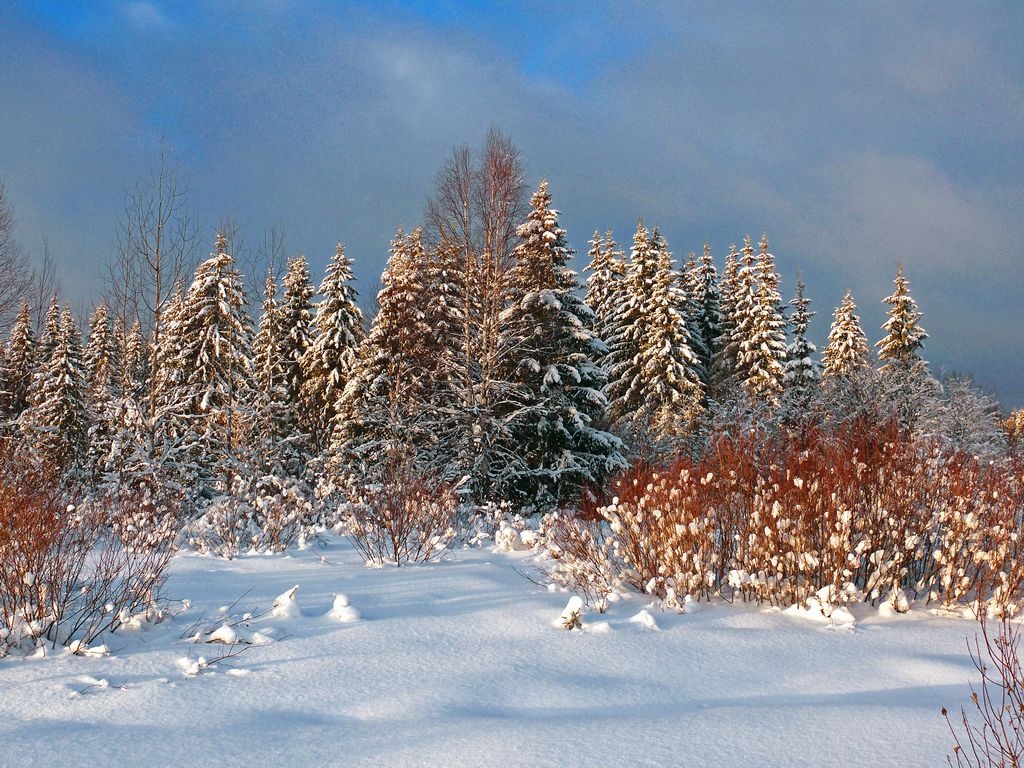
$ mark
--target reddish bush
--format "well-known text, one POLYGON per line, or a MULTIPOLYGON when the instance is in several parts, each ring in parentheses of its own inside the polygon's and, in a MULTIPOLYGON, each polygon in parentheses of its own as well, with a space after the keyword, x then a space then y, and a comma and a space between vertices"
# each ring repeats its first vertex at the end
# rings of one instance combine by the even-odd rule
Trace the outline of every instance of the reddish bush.
POLYGON ((128 511, 118 503, 108 500, 77 506, 68 502, 68 492, 57 485, 49 472, 25 466, 5 451, 0 451, 0 655, 11 647, 47 640, 54 645, 76 640, 89 644, 104 632, 115 631, 132 615, 154 606, 172 553, 169 545, 136 548, 109 534, 111 521, 121 518, 128 511))
POLYGON ((1016 612, 1024 583, 1024 554, 1019 530, 1024 512, 1024 491, 1018 464, 990 463, 910 438, 892 423, 860 423, 832 430, 810 427, 792 434, 733 428, 713 435, 699 461, 683 458, 657 469, 646 463, 633 468, 613 484, 614 499, 597 510, 605 524, 605 536, 588 530, 583 540, 601 542, 601 549, 581 546, 580 532, 564 522, 548 531, 549 547, 561 557, 560 570, 584 574, 596 566, 607 570, 606 581, 620 581, 665 598, 720 596, 786 605, 814 600, 831 604, 888 599, 901 611, 915 596, 949 605, 980 600, 1000 614, 1016 612), (566 565, 572 557, 591 558, 587 567, 566 565))
POLYGON ((406 462, 387 468, 382 484, 363 489, 350 506, 351 516, 348 535, 354 545, 367 561, 381 563, 389 561, 399 565, 406 561, 425 562, 437 558, 446 550, 454 536, 454 525, 458 511, 458 502, 453 489, 449 486, 432 481, 406 462))

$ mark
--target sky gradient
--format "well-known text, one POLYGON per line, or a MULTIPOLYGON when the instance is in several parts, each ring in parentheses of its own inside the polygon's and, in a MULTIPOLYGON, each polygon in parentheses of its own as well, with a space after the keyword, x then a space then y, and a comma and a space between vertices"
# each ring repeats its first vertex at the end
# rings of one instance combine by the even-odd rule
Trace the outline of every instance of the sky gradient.
POLYGON ((903 263, 930 335, 924 354, 937 372, 969 372, 1008 407, 1024 405, 1024 86, 1024 3, 772 3, 686 4, 576 3, 421 2, 328 3, 275 0, 264 2, 0 2, 0 173, 18 217, 16 236, 33 253, 47 238, 72 303, 98 298, 122 196, 156 159, 161 137, 191 181, 190 200, 211 245, 214 226, 235 217, 248 243, 258 242, 272 222, 286 225, 288 253, 307 253, 316 280, 339 239, 347 244, 363 294, 374 292, 395 227, 417 225, 438 168, 456 144, 478 145, 491 125, 504 129, 524 153, 531 187, 546 176, 573 246, 582 250, 595 229, 611 228, 628 245, 638 216, 660 227, 678 258, 709 240, 720 267, 729 243, 766 230, 789 296, 799 268, 816 310, 812 339, 822 348, 832 310, 852 288, 869 341, 877 341, 897 264, 903 263))

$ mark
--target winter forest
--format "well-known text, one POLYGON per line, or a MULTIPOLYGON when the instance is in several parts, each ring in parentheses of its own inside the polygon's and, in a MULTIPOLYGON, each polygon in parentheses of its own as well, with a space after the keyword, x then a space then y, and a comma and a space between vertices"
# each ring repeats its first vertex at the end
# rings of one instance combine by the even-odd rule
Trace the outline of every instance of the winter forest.
MULTIPOLYGON (((230 221, 209 238, 191 223, 185 179, 164 156, 126 199, 98 305, 81 315, 61 296, 51 263, 32 264, 16 244, 16 212, 0 193, 0 315, 5 319, 0 359, 0 655, 10 662, 65 652, 76 659, 107 656, 124 635, 175 623, 190 648, 184 676, 209 675, 286 638, 260 622, 301 618, 296 587, 259 610, 196 615, 166 587, 178 567, 189 585, 213 562, 256 563, 273 553, 312 554, 323 564, 342 550, 363 564, 425 578, 481 547, 519 559, 511 590, 561 594, 557 630, 611 631, 608 616, 633 601, 632 627, 678 628, 704 604, 770 609, 842 630, 873 616, 983 617, 984 639, 972 647, 982 669, 981 689, 1020 698, 1015 619, 1024 598, 1023 411, 1007 414, 967 377, 937 377, 927 364, 927 315, 912 297, 912 274, 891 263, 892 293, 884 296, 820 296, 800 279, 782 284, 767 232, 737 233, 735 243, 671 243, 656 222, 640 218, 633 233, 594 232, 587 253, 574 253, 559 222, 557 175, 529 186, 525 161, 509 137, 493 129, 479 148, 459 147, 442 163, 421 219, 395 230, 379 286, 356 285, 342 223, 326 273, 318 275, 272 231, 254 255, 230 221), (883 302, 888 317, 882 328, 862 328, 857 302, 883 302), (815 312, 832 313, 827 340, 808 337, 815 312)), ((1018 765, 976 756, 1023 752, 1012 736, 1024 709, 1007 709, 949 684, 930 749, 960 765, 1018 765)), ((360 615, 340 592, 326 615, 336 622, 358 621, 360 615)), ((930 630, 919 620, 907 636, 927 645, 930 630)), ((933 631, 959 639, 975 630, 969 625, 933 631)))

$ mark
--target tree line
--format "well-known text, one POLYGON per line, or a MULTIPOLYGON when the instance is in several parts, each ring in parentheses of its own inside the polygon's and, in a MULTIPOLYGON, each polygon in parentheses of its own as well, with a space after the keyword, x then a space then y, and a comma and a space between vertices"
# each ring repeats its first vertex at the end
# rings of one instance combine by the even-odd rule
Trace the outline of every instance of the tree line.
POLYGON ((678 264, 660 230, 639 222, 627 255, 610 232, 593 234, 584 283, 570 267, 573 256, 546 180, 528 198, 521 157, 507 137, 492 131, 479 154, 460 148, 442 168, 421 225, 393 236, 374 315, 367 323, 354 284, 351 261, 340 242, 319 286, 314 284, 304 255, 287 259, 279 280, 280 242, 269 243, 270 267, 258 302, 253 302, 229 231, 218 232, 212 253, 187 276, 185 268, 198 236, 182 213, 178 181, 162 162, 149 188, 129 195, 116 258, 110 262, 107 297, 92 312, 84 338, 71 311, 53 297, 38 332, 30 304, 22 303, 0 355, 0 427, 30 459, 95 487, 172 486, 195 504, 274 478, 341 495, 380 481, 397 466, 410 467, 455 487, 471 502, 500 499, 540 509, 577 501, 586 490, 596 492, 638 458, 699 450, 717 423, 755 418, 782 428, 849 419, 881 403, 904 429, 937 431, 976 450, 994 449, 1001 441, 996 405, 965 384, 936 382, 920 355, 926 333, 902 267, 898 272, 875 362, 849 291, 836 309, 821 359, 807 335, 812 312, 801 280, 787 304, 766 235, 729 249, 720 273, 709 246, 678 264))

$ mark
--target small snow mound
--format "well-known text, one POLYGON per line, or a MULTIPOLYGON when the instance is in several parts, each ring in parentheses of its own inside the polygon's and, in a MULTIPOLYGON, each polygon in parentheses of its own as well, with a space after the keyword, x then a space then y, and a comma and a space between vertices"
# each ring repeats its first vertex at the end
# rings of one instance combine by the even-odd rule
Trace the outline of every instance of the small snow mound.
POLYGON ((74 640, 67 645, 67 651, 73 655, 93 657, 96 658, 110 655, 110 650, 105 644, 89 647, 83 640, 74 640))
POLYGON ((272 615, 279 618, 294 618, 302 616, 295 597, 300 586, 296 585, 294 587, 278 596, 273 603, 272 615))
POLYGON ((340 593, 335 595, 333 605, 331 609, 326 615, 338 622, 346 623, 358 621, 361 617, 360 612, 350 604, 349 600, 346 595, 340 593))
POLYGON ((610 624, 604 620, 587 626, 585 630, 590 633, 597 634, 608 634, 612 632, 612 628, 610 624))
POLYGON ((889 593, 888 605, 897 613, 907 613, 910 609, 910 602, 905 592, 900 588, 896 588, 889 593))
POLYGON ((583 601, 579 596, 573 595, 568 601, 566 606, 563 610, 555 624, 566 630, 578 629, 582 629, 582 623, 581 618, 583 607, 583 601))
POLYGON ((645 628, 652 630, 658 630, 659 628, 653 615, 646 609, 642 609, 628 620, 632 623, 636 623, 645 628))
POLYGON ((242 641, 234 628, 229 625, 224 624, 205 638, 203 642, 210 643, 222 643, 226 645, 235 645, 242 641))

